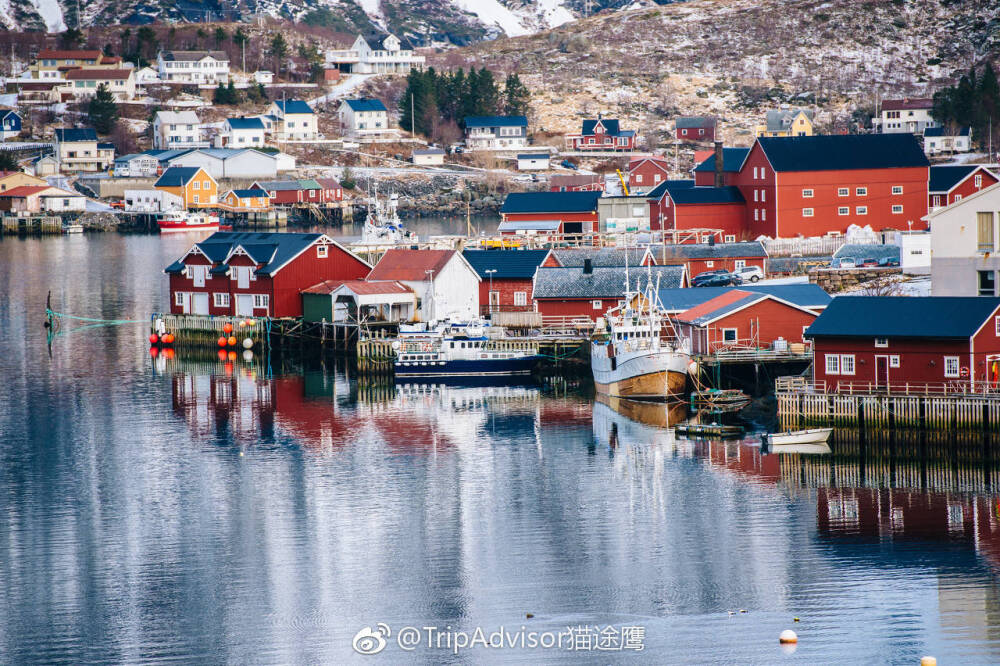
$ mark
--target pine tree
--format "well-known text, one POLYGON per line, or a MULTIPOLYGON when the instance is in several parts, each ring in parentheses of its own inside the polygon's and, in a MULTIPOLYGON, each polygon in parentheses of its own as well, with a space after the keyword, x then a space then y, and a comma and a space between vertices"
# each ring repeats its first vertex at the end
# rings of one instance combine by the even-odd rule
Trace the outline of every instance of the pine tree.
POLYGON ((500 101, 500 93, 495 81, 494 77, 491 71, 484 67, 479 70, 476 78, 474 98, 476 113, 472 115, 486 116, 497 115, 499 111, 500 101))
POLYGON ((280 32, 274 35, 270 42, 269 51, 270 55, 275 58, 275 72, 280 75, 281 69, 281 64, 287 56, 288 50, 288 44, 280 32))
POLYGON ((89 103, 88 112, 90 122, 99 134, 107 134, 113 129, 119 116, 119 110, 112 94, 103 82, 97 89, 95 95, 89 103))
POLYGON ((527 88, 521 81, 516 73, 511 73, 506 78, 504 88, 504 113, 511 116, 520 115, 526 115, 530 97, 530 93, 527 88))
POLYGON ((228 92, 226 86, 224 86, 222 82, 219 82, 213 94, 213 100, 214 104, 221 105, 228 104, 228 92))
POLYGON ((228 34, 223 27, 220 26, 215 29, 214 34, 214 38, 217 49, 220 49, 222 45, 228 38, 228 34))

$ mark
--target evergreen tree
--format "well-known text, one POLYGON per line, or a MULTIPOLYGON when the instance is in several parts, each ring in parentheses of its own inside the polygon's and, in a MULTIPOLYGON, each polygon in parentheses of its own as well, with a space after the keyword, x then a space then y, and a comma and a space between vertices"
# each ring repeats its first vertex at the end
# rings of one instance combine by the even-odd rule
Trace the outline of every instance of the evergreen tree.
POLYGON ((233 36, 233 41, 236 46, 241 47, 250 40, 241 27, 238 27, 236 31, 233 36))
POLYGON ((108 89, 106 85, 102 83, 97 89, 95 95, 89 103, 88 112, 90 122, 98 133, 107 134, 113 129, 119 116, 119 110, 112 94, 108 89))
POLYGON ((491 71, 483 67, 478 72, 476 79, 474 94, 474 104, 476 112, 474 115, 484 116, 497 115, 499 111, 500 103, 500 93, 493 75, 491 71))
POLYGON ((84 42, 84 35, 79 28, 70 28, 60 34, 59 39, 61 48, 66 49, 72 49, 79 48, 84 42))
POLYGON ((503 110, 506 115, 526 115, 530 97, 530 93, 527 88, 521 81, 516 73, 511 73, 506 78, 504 88, 504 108, 503 110))
POLYGON ((215 29, 214 33, 214 37, 216 49, 220 49, 222 45, 228 38, 228 34, 223 27, 220 26, 215 29))
POLYGON ((0 170, 5 171, 20 171, 21 169, 13 151, 0 151, 0 170))
POLYGON ((270 55, 275 59, 275 72, 280 75, 281 69, 281 65, 288 53, 288 44, 283 36, 280 32, 275 34, 270 41, 269 50, 270 55))
POLYGON ((156 35, 152 28, 148 26, 141 26, 137 32, 137 48, 140 55, 145 58, 149 58, 156 54, 158 46, 156 35))

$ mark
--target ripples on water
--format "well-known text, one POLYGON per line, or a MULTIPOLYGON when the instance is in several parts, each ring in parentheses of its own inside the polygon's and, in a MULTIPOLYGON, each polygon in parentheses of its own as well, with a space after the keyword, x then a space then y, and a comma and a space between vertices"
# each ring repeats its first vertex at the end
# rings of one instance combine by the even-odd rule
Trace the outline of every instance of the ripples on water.
MULTIPOLYGON (((996 458, 976 438, 927 439, 836 433, 833 457, 762 455, 756 442, 692 443, 661 427, 670 416, 537 386, 360 388, 338 368, 283 359, 227 364, 208 357, 149 358, 141 325, 59 335, 49 356, 40 322, 46 292, 51 287, 57 309, 111 318, 141 318, 167 301, 160 270, 193 240, 91 235, 75 238, 0 241, 0 370, 7 398, 0 402, 0 651, 3 662, 110 662, 349 663, 362 660, 349 646, 362 625, 427 625, 562 631, 568 625, 638 625, 647 628, 643 653, 474 652, 455 658, 436 651, 415 651, 408 660, 432 662, 775 663, 786 660, 776 641, 781 629, 794 628, 801 637, 795 658, 812 663, 915 663, 926 653, 946 664, 1000 662, 995 570, 1000 558, 996 458)), ((378 659, 395 664, 408 656, 392 645, 378 659)))

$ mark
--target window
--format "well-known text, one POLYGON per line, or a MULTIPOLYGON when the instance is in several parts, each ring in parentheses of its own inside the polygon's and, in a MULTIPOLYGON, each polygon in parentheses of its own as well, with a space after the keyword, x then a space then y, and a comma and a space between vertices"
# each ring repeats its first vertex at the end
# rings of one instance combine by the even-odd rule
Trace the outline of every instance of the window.
POLYGON ((976 174, 974 178, 974 185, 977 189, 981 187, 982 185, 982 175, 980 174, 976 174))
POLYGON ((722 338, 723 342, 736 342, 738 338, 738 330, 734 328, 722 328, 722 338))
POLYGON ((879 348, 883 348, 888 347, 889 343, 887 338, 875 338, 875 347, 879 348))
POLYGON ((761 212, 761 219, 762 221, 766 221, 766 210, 762 209, 761 212))
POLYGON ((900 355, 891 355, 889 358, 889 368, 897 368, 901 367, 900 360, 900 355))
POLYGON ((230 303, 230 295, 227 293, 213 293, 214 301, 214 307, 229 307, 230 303))
POLYGON ((199 195, 193 195, 193 203, 197 204, 200 203, 199 200, 199 195))
POLYGON ((527 293, 523 291, 514 292, 514 306, 527 306, 527 293))
POLYGON ((179 306, 183 306, 184 296, 184 292, 175 292, 174 297, 174 301, 175 305, 179 306))
POLYGON ((711 235, 709 234, 703 234, 702 237, 702 242, 703 244, 707 244, 709 243, 711 239, 711 235))
POLYGON ((260 308, 267 308, 269 304, 269 295, 265 294, 253 294, 253 306, 255 309, 260 308))
POLYGON ((826 374, 831 375, 840 374, 840 356, 836 354, 828 354, 825 356, 826 370, 826 374))
POLYGON ((846 354, 840 356, 840 364, 841 374, 846 375, 855 375, 855 356, 852 354, 846 354))
POLYGON ((760 201, 765 203, 766 199, 766 190, 761 190, 760 193, 760 201))
POLYGON ((844 216, 849 215, 850 211, 850 208, 845 206, 846 207, 838 207, 838 215, 840 216, 844 216))
POLYGON ((736 239, 735 235, 729 234, 724 236, 724 242, 726 243, 734 243, 736 239))
POLYGON ((756 190, 754 190, 754 202, 758 202, 758 191, 756 190))
POLYGON ((868 211, 868 210, 867 206, 857 206, 856 209, 856 214, 859 215, 867 215, 868 211))
POLYGON ((735 260, 734 265, 735 269, 738 270, 746 267, 746 260, 738 259, 740 260, 735 260))
POLYGON ((759 209, 754 209, 754 219, 755 221, 759 221, 759 209))
POLYGON ((763 179, 766 177, 766 169, 765 167, 761 167, 760 170, 760 178, 763 179))
POLYGON ((901 205, 893 205, 891 210, 892 214, 902 214, 903 212, 903 206, 901 205))
POLYGON ((200 181, 194 181, 192 187, 192 189, 196 190, 200 190, 200 181))
POLYGON ((635 179, 636 182, 638 183, 642 183, 642 174, 636 174, 635 179))
POLYGON ((682 129, 681 132, 683 136, 686 136, 688 132, 687 133, 687 129, 682 129))
POLYGON ((978 241, 977 250, 981 253, 993 253, 995 248, 994 217, 992 212, 977 212, 978 241))
POLYGON ((985 271, 978 271, 978 292, 980 296, 995 296, 995 273, 991 270, 985 271))
POLYGON ((753 169, 753 178, 756 179, 758 178, 758 169, 759 168, 755 167, 753 169))
POLYGON ((814 209, 812 208, 804 208, 803 207, 802 212, 803 217, 813 217, 814 215, 814 209))
POLYGON ((318 245, 316 249, 318 259, 319 258, 327 258, 328 254, 328 245, 318 245))
POLYGON ((865 187, 857 187, 856 190, 856 195, 859 196, 867 196, 867 188, 865 187))
POLYGON ((944 376, 947 378, 956 378, 960 376, 959 357, 957 356, 944 356, 944 376))
POLYGON ((592 309, 596 310, 600 310, 602 307, 602 301, 600 300, 593 300, 592 303, 592 309))
POLYGON ((891 191, 892 195, 899 195, 903 194, 903 188, 904 187, 896 185, 898 186, 892 186, 892 187, 891 191))
POLYGON ((803 189, 802 192, 802 197, 805 198, 813 198, 814 196, 814 190, 812 189, 803 189))
POLYGON ((838 189, 838 196, 843 197, 848 196, 849 194, 849 188, 843 187, 839 188, 838 189))
POLYGON ((205 190, 209 190, 210 188, 210 182, 208 181, 203 181, 203 189, 205 190))
POLYGON ((708 260, 705 262, 705 266, 709 268, 713 268, 714 266, 714 260, 708 260))

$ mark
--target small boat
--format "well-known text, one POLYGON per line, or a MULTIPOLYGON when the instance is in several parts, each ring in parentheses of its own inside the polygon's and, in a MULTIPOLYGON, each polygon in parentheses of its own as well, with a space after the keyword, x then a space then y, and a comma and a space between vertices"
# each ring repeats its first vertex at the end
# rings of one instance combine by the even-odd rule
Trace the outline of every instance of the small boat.
POLYGON ((393 342, 396 358, 394 364, 395 375, 400 378, 427 377, 475 377, 527 375, 531 373, 540 357, 537 341, 518 341, 493 339, 484 335, 485 328, 479 321, 466 324, 444 324, 422 332, 401 332, 399 339, 393 342))
POLYGON ((725 439, 734 439, 742 437, 744 433, 744 428, 738 425, 714 424, 680 424, 675 427, 675 433, 691 438, 707 438, 711 437, 725 439))
POLYGON ((766 443, 771 447, 807 444, 821 444, 825 445, 829 438, 833 428, 818 428, 793 431, 788 431, 777 433, 769 433, 764 436, 766 443))
POLYGON ((699 391, 693 391, 691 397, 693 405, 698 408, 725 412, 738 411, 749 404, 751 399, 746 393, 737 389, 708 389, 699 391))
POLYGON ((827 455, 832 453, 830 446, 825 443, 790 444, 773 446, 764 442, 762 445, 762 452, 772 454, 795 454, 818 455, 827 455))
POLYGON ((398 215, 398 197, 397 193, 391 193, 385 201, 379 200, 376 185, 369 200, 361 241, 351 245, 364 246, 374 246, 408 244, 416 243, 420 239, 415 234, 405 228, 398 215))
POLYGON ((63 225, 63 234, 83 233, 84 231, 83 225, 78 223, 67 223, 63 225))
POLYGON ((192 231, 218 231, 220 225, 219 218, 215 213, 199 212, 191 212, 183 210, 168 211, 161 214, 158 220, 158 225, 161 233, 192 231))

